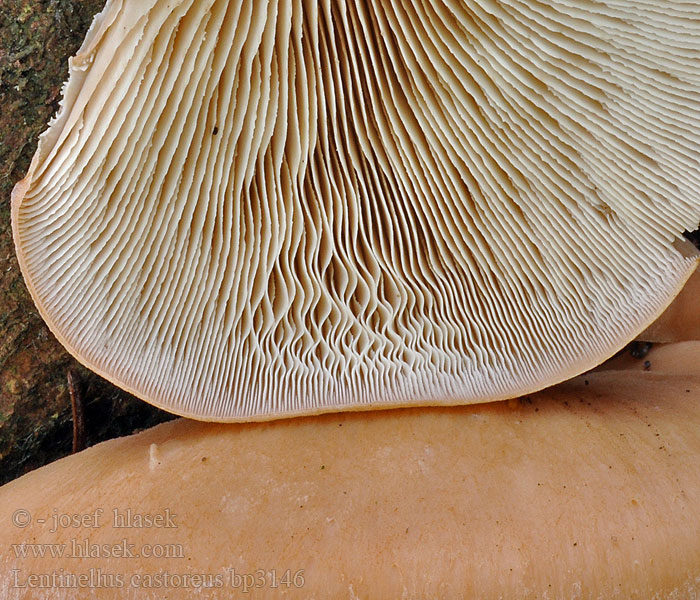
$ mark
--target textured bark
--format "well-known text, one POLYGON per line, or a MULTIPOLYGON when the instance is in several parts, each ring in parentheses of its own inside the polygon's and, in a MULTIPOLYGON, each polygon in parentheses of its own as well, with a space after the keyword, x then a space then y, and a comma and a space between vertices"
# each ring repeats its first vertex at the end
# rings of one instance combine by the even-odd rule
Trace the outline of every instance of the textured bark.
POLYGON ((39 316, 24 285, 14 253, 10 221, 10 195, 13 185, 23 177, 35 150, 38 137, 57 108, 62 85, 67 77, 69 56, 76 52, 94 16, 104 5, 105 0, 0 0, 0 484, 70 452, 72 443, 72 423, 67 374, 71 369, 77 377, 85 405, 87 443, 91 444, 166 420, 169 416, 130 396, 78 365, 52 336, 39 316))

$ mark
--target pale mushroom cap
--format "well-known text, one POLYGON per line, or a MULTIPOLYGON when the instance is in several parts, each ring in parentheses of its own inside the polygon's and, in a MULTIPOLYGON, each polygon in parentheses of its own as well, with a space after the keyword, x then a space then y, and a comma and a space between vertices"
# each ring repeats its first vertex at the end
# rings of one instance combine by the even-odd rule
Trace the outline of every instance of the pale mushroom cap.
POLYGON ((78 596, 106 599, 278 598, 321 599, 361 598, 563 600, 604 598, 686 600, 697 597, 700 571, 700 367, 691 376, 669 377, 651 373, 593 373, 543 392, 511 408, 510 403, 319 416, 257 424, 222 425, 177 421, 128 438, 107 442, 26 475, 0 489, 0 595, 5 600, 75 598, 75 589, 12 589, 12 582, 26 583, 30 573, 121 574, 122 587, 78 590, 78 596), (129 542, 135 558, 16 558, 11 544, 66 544, 71 552, 71 539, 99 546, 129 542), (231 573, 255 574, 258 569, 277 572, 278 580, 290 569, 289 586, 255 588, 245 593, 231 585, 231 573), (102 508, 98 527, 60 527, 53 532, 52 514, 92 516, 102 508), (170 516, 175 527, 114 528, 114 508, 122 518, 116 524, 136 524, 135 515, 170 516), (192 578, 201 574, 222 577, 222 587, 197 591, 194 587, 214 580, 192 578), (164 572, 171 575, 170 587, 143 588, 164 572), (145 546, 171 553, 158 559, 142 556, 145 546), (13 516, 27 527, 12 526, 13 516))
POLYGON ((210 420, 246 420, 385 406, 468 403, 515 396, 564 380, 603 361, 650 324, 676 294, 698 261, 676 250, 680 234, 700 221, 700 14, 686 2, 668 1, 662 12, 649 2, 510 1, 408 2, 186 0, 108 1, 72 64, 62 109, 42 139, 28 175, 13 196, 13 227, 21 267, 38 308, 59 340, 83 363, 134 394, 176 413, 210 420))

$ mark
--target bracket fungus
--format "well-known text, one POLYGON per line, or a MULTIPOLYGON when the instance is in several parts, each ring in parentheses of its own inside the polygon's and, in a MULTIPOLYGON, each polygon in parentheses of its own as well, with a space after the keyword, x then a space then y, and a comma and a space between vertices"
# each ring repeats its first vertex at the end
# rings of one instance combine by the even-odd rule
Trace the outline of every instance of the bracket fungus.
POLYGON ((273 598, 305 599, 571 599, 697 600, 700 583, 700 361, 682 376, 651 372, 593 372, 510 405, 506 402, 454 407, 428 407, 357 414, 333 414, 267 423, 225 425, 177 420, 127 438, 108 441, 35 471, 0 489, 0 596, 5 600, 99 598, 103 600, 273 598), (255 578, 244 590, 240 574, 258 574, 264 569, 277 570, 277 586, 255 578), (19 554, 15 548, 64 547, 71 553, 19 554), (146 518, 161 525, 138 527, 146 518))
POLYGON ((21 268, 38 309, 60 341, 85 365, 140 397, 173 412, 202 419, 236 421, 372 407, 470 403, 520 395, 569 378, 601 362, 646 328, 666 307, 698 263, 682 246, 680 232, 694 229, 700 219, 700 15, 692 3, 668 0, 662 8, 640 1, 443 0, 375 2, 335 0, 109 0, 72 63, 61 109, 42 138, 28 173, 13 192, 13 229, 21 268))

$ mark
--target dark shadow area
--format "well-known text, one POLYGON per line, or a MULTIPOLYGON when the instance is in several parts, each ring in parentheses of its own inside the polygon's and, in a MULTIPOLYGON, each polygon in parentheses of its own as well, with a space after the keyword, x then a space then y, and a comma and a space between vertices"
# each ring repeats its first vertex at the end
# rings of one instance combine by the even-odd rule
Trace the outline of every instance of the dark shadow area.
POLYGON ((72 446, 72 418, 66 373, 71 369, 81 382, 85 404, 86 438, 89 445, 138 430, 172 418, 172 416, 132 397, 77 364, 53 337, 38 314, 24 284, 15 256, 10 223, 10 194, 15 183, 24 176, 36 148, 38 137, 57 110, 62 86, 68 75, 68 58, 76 53, 94 16, 104 6, 105 0, 2 0, 0 7, 0 484, 70 453, 72 446))

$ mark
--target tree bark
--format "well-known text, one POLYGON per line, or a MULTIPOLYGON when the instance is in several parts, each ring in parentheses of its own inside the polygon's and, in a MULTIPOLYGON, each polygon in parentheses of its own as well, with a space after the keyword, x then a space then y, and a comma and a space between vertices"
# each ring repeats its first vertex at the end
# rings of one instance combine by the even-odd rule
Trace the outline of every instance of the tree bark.
POLYGON ((39 316, 25 287, 15 256, 10 223, 10 193, 15 183, 24 176, 36 147, 38 137, 57 110, 62 86, 68 74, 68 58, 77 51, 95 14, 102 9, 106 0, 0 0, 0 367, 0 484, 71 452, 73 432, 68 376, 70 370, 80 385, 85 412, 85 432, 88 445, 167 420, 171 416, 130 396, 77 364, 54 338, 39 316))

